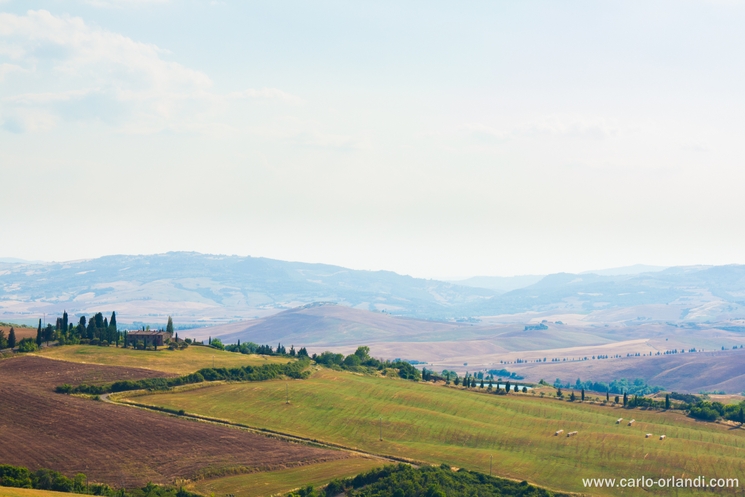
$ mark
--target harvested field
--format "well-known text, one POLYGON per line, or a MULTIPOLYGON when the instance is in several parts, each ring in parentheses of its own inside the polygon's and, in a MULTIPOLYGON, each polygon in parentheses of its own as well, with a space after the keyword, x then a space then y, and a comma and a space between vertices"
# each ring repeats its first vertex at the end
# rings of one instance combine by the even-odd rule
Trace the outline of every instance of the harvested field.
POLYGON ((0 361, 0 426, 0 463, 24 466, 34 470, 45 466, 71 476, 79 472, 87 474, 91 480, 118 486, 142 486, 149 481, 166 484, 178 479, 192 479, 204 473, 217 474, 231 470, 248 471, 272 470, 347 457, 345 453, 281 441, 223 426, 196 422, 152 412, 54 393, 53 388, 59 383, 99 382, 117 379, 135 379, 164 375, 150 370, 69 363, 37 357, 28 356, 0 361))
MULTIPOLYGON (((35 339, 37 331, 36 328, 26 327, 13 327, 16 335, 16 339, 20 341, 21 339, 30 337, 35 339)), ((9 337, 10 326, 1 325, 0 328, 1 331, 4 331, 6 339, 9 337)))
POLYGON ((217 350, 210 347, 196 346, 191 346, 184 350, 172 351, 164 347, 156 351, 147 351, 110 347, 104 347, 84 345, 72 345, 74 346, 51 347, 45 348, 37 354, 55 359, 78 363, 94 364, 144 368, 181 375, 190 373, 202 368, 215 367, 225 367, 230 368, 246 366, 260 366, 266 364, 278 363, 283 364, 292 360, 285 357, 273 356, 250 355, 217 350))
POLYGON ((7 487, 0 487, 0 497, 74 497, 84 494, 66 493, 53 491, 7 487))

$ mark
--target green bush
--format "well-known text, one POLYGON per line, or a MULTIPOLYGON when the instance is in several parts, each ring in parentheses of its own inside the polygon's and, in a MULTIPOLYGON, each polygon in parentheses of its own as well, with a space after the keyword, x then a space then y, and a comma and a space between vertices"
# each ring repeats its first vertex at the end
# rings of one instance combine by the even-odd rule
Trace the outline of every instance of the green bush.
POLYGON ((24 353, 37 351, 38 347, 36 343, 33 339, 29 338, 23 338, 17 345, 17 351, 24 353))

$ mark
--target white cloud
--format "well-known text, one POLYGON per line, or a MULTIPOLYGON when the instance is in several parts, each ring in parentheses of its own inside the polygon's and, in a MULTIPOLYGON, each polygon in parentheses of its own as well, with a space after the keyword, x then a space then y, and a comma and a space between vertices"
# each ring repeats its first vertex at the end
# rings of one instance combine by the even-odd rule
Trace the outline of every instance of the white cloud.
POLYGON ((129 132, 156 132, 165 129, 180 129, 197 130, 201 127, 212 127, 226 109, 228 101, 238 99, 271 99, 296 104, 300 99, 280 90, 271 88, 245 90, 222 95, 212 92, 212 82, 206 74, 167 59, 169 52, 154 45, 135 41, 128 37, 92 26, 77 17, 56 16, 47 11, 29 11, 24 17, 0 12, 0 81, 6 83, 0 103, 0 117, 6 128, 15 131, 43 129, 65 120, 82 121, 92 120, 114 124, 129 132), (13 88, 21 89, 34 88, 34 92, 24 91, 13 94, 13 88))

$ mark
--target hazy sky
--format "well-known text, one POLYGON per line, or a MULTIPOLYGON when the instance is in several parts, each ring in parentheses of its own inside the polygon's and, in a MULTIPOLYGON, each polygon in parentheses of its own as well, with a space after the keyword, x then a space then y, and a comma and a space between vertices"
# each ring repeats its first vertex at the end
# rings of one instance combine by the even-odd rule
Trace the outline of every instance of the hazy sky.
POLYGON ((304 1, 0 0, 0 257, 52 260, 78 259, 116 253, 150 253, 183 250, 332 263, 362 269, 388 269, 425 278, 574 271, 639 263, 666 265, 745 263, 745 91, 745 3, 736 1, 502 2, 304 1))

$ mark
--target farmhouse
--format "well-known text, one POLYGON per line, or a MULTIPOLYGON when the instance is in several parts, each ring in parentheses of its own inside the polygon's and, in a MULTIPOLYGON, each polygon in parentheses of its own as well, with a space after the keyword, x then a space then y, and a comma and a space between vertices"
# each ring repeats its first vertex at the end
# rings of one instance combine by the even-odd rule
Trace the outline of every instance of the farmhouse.
POLYGON ((141 341, 147 346, 163 346, 166 339, 172 338, 172 334, 164 331, 144 330, 135 330, 127 333, 126 336, 125 346, 141 341))

